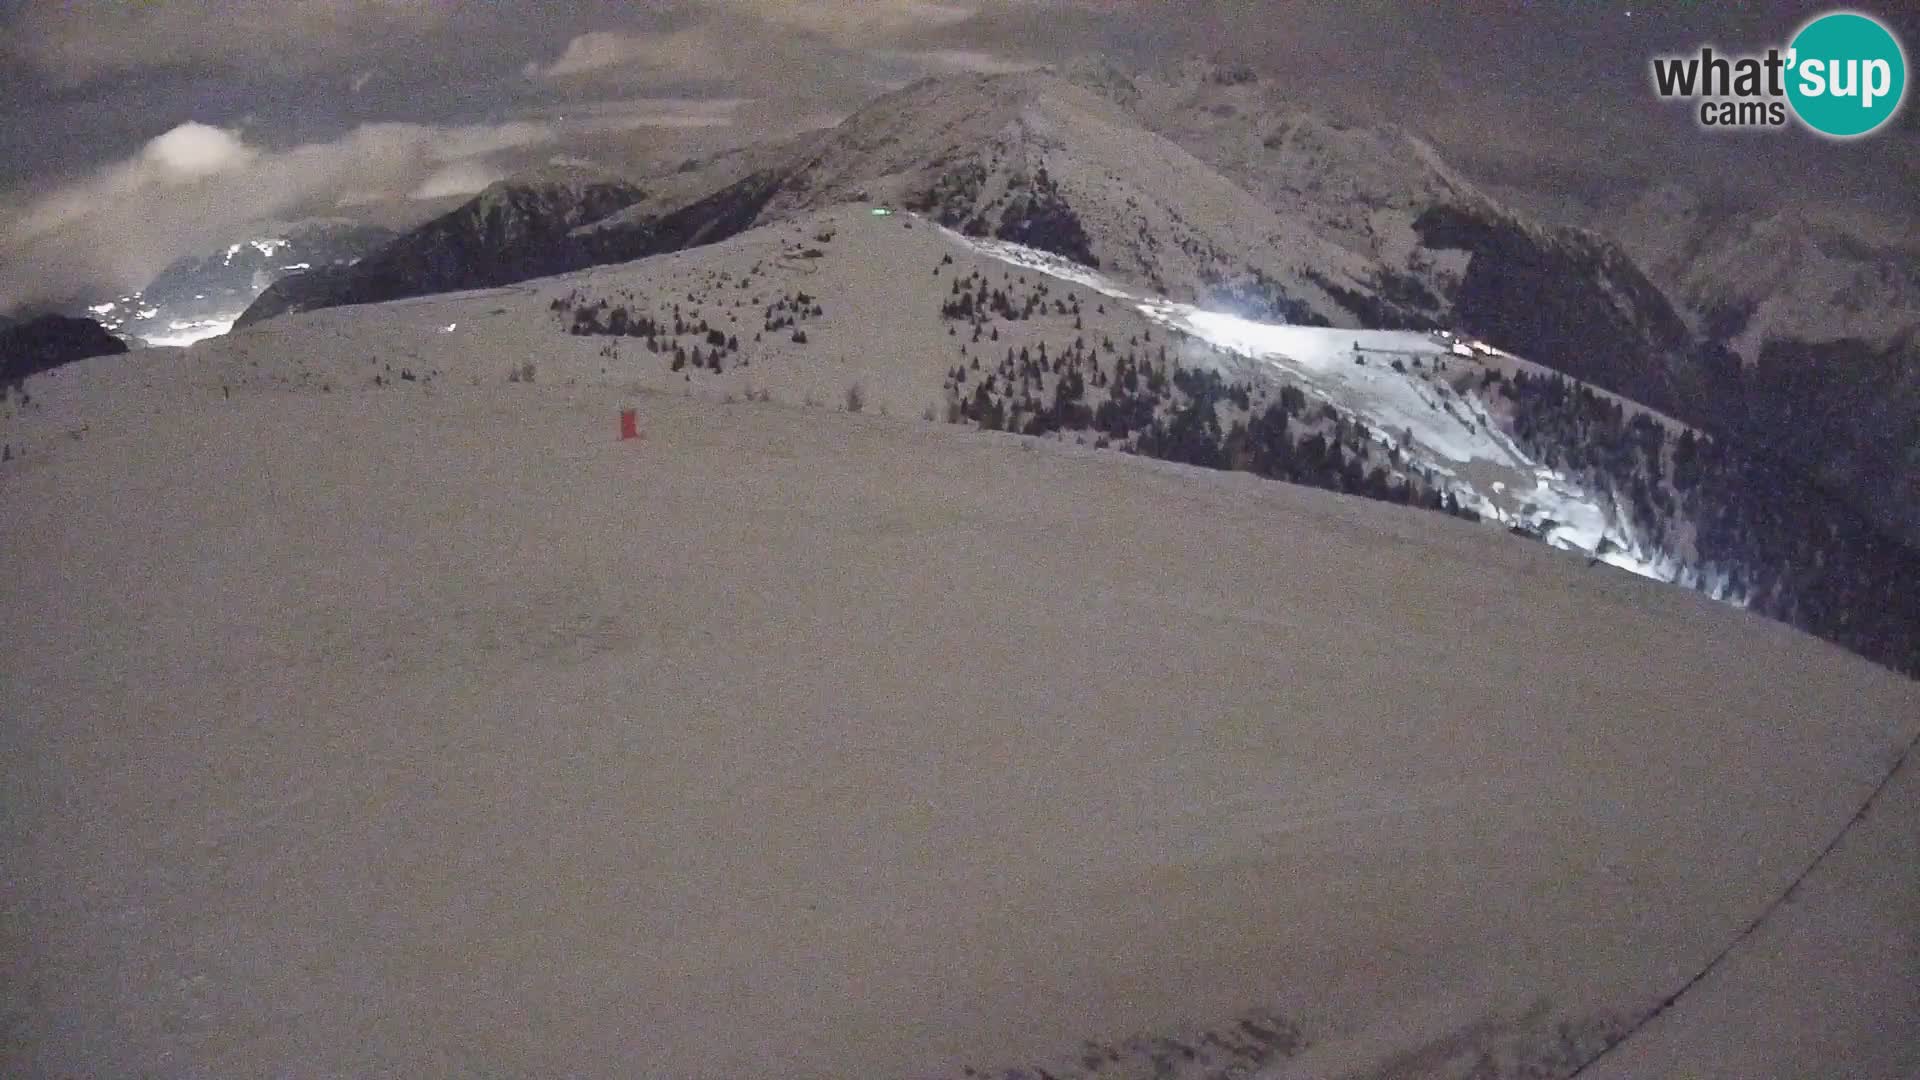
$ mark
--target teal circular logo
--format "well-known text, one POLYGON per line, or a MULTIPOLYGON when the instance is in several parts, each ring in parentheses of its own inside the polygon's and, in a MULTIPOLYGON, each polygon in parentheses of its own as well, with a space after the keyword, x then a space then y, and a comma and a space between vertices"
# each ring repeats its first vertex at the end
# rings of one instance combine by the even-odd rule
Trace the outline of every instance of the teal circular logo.
POLYGON ((1900 107, 1906 84, 1906 60, 1899 41, 1884 26, 1868 16, 1847 12, 1823 15, 1804 26, 1789 45, 1788 100, 1801 121, 1817 132, 1836 138, 1849 138, 1869 133, 1887 122, 1900 107))

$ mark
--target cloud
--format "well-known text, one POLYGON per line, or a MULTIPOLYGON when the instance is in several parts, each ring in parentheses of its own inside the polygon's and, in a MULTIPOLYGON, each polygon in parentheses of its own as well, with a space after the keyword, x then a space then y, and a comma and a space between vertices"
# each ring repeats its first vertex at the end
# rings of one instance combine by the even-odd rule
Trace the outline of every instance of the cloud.
POLYGON ((652 128, 701 129, 731 126, 742 108, 754 99, 739 97, 695 98, 679 97, 642 97, 625 99, 578 101, 542 111, 542 115, 557 111, 557 120, 568 133, 616 132, 652 128))
POLYGON ((453 17, 457 5, 419 0, 203 0, 197 3, 29 3, 10 26, 5 51, 31 65, 56 82, 71 85, 129 70, 160 67, 266 68, 291 74, 324 70, 343 59, 378 53, 395 41, 439 28, 453 17))
POLYGON ((1003 74, 1033 70, 1045 65, 1039 62, 1014 59, 983 50, 954 48, 907 51, 886 50, 875 54, 877 58, 897 62, 926 74, 974 73, 979 74, 1003 74))
POLYGON ((934 0, 706 0, 679 10, 692 19, 655 32, 600 28, 574 36, 551 62, 530 61, 521 68, 525 78, 550 82, 574 80, 582 76, 719 81, 748 86, 778 85, 787 91, 857 74, 846 70, 874 62, 914 61, 928 71, 1000 71, 1024 68, 981 47, 912 49, 918 36, 962 26, 978 15, 977 5, 934 0))
POLYGON ((499 57, 504 49, 553 41, 554 35, 579 31, 555 62, 530 64, 557 78, 626 63, 636 48, 644 55, 657 48, 645 40, 714 24, 736 27, 749 22, 810 34, 845 47, 893 43, 900 35, 956 25, 974 16, 980 4, 958 0, 680 0, 667 4, 633 4, 616 0, 563 0, 549 4, 454 3, 443 0, 202 0, 187 4, 155 0, 98 0, 81 3, 31 0, 7 21, 0 51, 32 67, 48 80, 69 86, 132 71, 161 68, 296 76, 329 71, 345 81, 375 66, 378 59, 421 61, 424 49, 439 63, 456 54, 467 66, 499 57))
POLYGON ((363 124, 331 140, 273 150, 248 143, 241 132, 197 123, 182 124, 149 141, 134 155, 28 200, 13 213, 0 212, 0 294, 15 302, 64 297, 76 289, 99 286, 140 287, 176 256, 228 242, 249 223, 291 212, 309 213, 351 203, 462 194, 482 188, 505 172, 495 158, 554 143, 559 133, 551 125, 517 120, 503 125, 433 126, 401 123, 363 124))
POLYGON ((151 167, 147 171, 168 183, 182 183, 243 169, 256 159, 257 152, 248 147, 231 131, 189 121, 150 141, 141 153, 140 164, 151 167))
POLYGON ((506 176, 504 170, 475 161, 463 161, 443 168, 432 174, 409 194, 409 199, 422 200, 475 193, 506 176))
POLYGON ((422 143, 425 154, 433 161, 456 161, 553 141, 555 134, 553 127, 546 123, 515 121, 497 125, 471 125, 435 128, 416 128, 427 133, 422 143))
POLYGON ((979 5, 925 0, 719 0, 716 6, 777 24, 819 34, 845 46, 885 41, 908 33, 957 25, 977 16, 979 5))
POLYGON ((559 57, 549 64, 530 62, 522 69, 526 78, 563 81, 572 77, 615 70, 626 76, 638 75, 657 80, 709 77, 726 73, 720 62, 726 48, 708 25, 700 25, 667 33, 639 33, 594 30, 571 38, 559 57))

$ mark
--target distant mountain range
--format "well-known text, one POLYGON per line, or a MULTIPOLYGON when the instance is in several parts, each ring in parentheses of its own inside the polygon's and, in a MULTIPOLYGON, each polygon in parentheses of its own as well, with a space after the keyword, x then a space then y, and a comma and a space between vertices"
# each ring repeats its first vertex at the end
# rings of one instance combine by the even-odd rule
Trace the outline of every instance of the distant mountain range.
POLYGON ((1662 189, 1609 216, 1618 237, 1537 217, 1487 194, 1413 133, 1394 127, 1352 127, 1302 109, 1244 69, 1194 62, 1147 75, 1089 61, 1046 72, 926 80, 877 100, 834 128, 723 155, 668 176, 631 180, 578 170, 555 170, 502 182, 362 262, 294 275, 266 289, 240 324, 293 311, 494 285, 678 250, 839 202, 869 202, 919 210, 970 235, 1016 241, 1066 256, 1152 293, 1234 312, 1309 325, 1379 328, 1455 328, 1702 426, 1764 444, 1910 542, 1920 542, 1920 372, 1915 356, 1916 272, 1912 260, 1795 219, 1737 220, 1662 189))
POLYGON ((1706 414, 1750 442, 1771 446, 1832 491, 1846 495, 1910 541, 1920 536, 1920 245, 1901 246, 1798 214, 1708 198, 1667 185, 1656 185, 1625 202, 1597 212, 1694 324, 1717 375, 1706 414))
POLYGON ((346 220, 316 219, 281 225, 265 225, 207 255, 184 257, 170 264, 142 290, 87 305, 85 312, 107 330, 139 344, 151 346, 185 345, 227 332, 242 312, 267 288, 288 275, 349 265, 397 238, 393 231, 346 220))
MULTIPOLYGON (((1128 294, 1270 324, 1376 331, 1457 332, 1685 423, 1722 450, 1686 453, 1691 467, 1794 503, 1792 533, 1762 555, 1719 533, 1738 520, 1766 533, 1753 505, 1695 520, 1675 506, 1677 443, 1621 473, 1637 435, 1630 414, 1538 383, 1518 386, 1498 406, 1511 436, 1604 486, 1635 537, 1714 535, 1753 565, 1741 591, 1803 626, 1839 617, 1800 585, 1801 559, 1821 566, 1819 527, 1802 520, 1815 507, 1851 551, 1878 551, 1875 531, 1920 544, 1920 362, 1915 349, 1920 275, 1908 255, 1790 215, 1744 215, 1667 188, 1649 188, 1605 212, 1611 236, 1566 212, 1552 222, 1489 194, 1414 134, 1396 127, 1353 127, 1296 107, 1246 70, 1196 62, 1145 75, 1092 61, 1043 72, 925 80, 879 99, 835 127, 686 164, 671 174, 629 179, 580 168, 553 168, 495 184, 467 203, 369 251, 379 234, 360 231, 329 236, 329 255, 247 242, 163 276, 175 306, 259 292, 237 325, 297 312, 495 286, 695 248, 848 204, 909 211, 975 241, 1015 244, 1079 266, 1128 294), (225 273, 223 292, 199 285, 225 273)), ((1857 578, 1876 581, 1898 557, 1874 553, 1857 578)))
MULTIPOLYGON (((1184 106, 1113 71, 1077 71, 927 80, 878 100, 833 129, 718 159, 672 179, 674 191, 542 177, 505 182, 357 266, 289 280, 264 294, 242 323, 283 312, 489 285, 676 250, 841 202, 866 202, 919 210, 972 236, 990 236, 1056 252, 1160 295, 1303 324, 1388 328, 1458 325, 1516 330, 1515 347, 1557 353, 1580 374, 1597 342, 1648 387, 1671 393, 1687 343, 1686 327, 1628 258, 1585 235, 1532 223, 1452 174, 1431 149, 1401 132, 1358 137, 1299 113, 1247 133, 1259 153, 1239 154, 1235 171, 1270 179, 1252 190, 1147 124, 1156 117, 1173 136, 1189 132, 1176 118, 1219 112, 1203 95, 1184 106), (1303 180, 1309 173, 1348 179, 1315 187, 1303 180)), ((1257 84, 1226 82, 1188 70, 1189 81, 1228 93, 1257 93, 1257 84)))

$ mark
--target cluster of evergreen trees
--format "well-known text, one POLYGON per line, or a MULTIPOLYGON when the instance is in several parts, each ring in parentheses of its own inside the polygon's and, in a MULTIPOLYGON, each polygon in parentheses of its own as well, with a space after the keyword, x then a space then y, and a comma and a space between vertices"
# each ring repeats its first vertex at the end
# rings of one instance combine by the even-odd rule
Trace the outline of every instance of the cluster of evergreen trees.
POLYGON ((974 237, 991 236, 1061 255, 1088 267, 1099 267, 1089 235, 1054 178, 1042 164, 1030 178, 1016 171, 1009 174, 1006 192, 1000 199, 980 203, 989 177, 988 163, 975 158, 951 168, 922 193, 907 197, 905 207, 928 214, 943 225, 974 237))
POLYGON ((1500 393, 1511 403, 1515 438, 1527 452, 1599 489, 1612 491, 1635 529, 1665 551, 1691 549, 1695 560, 1728 577, 1730 591, 1745 598, 1751 608, 1918 678, 1920 672, 1920 556, 1884 534, 1847 505, 1807 482, 1789 465, 1721 439, 1696 436, 1690 429, 1677 437, 1661 422, 1558 375, 1498 379, 1500 393))
POLYGON ((799 326, 802 322, 823 316, 823 309, 814 297, 802 291, 781 298, 766 306, 763 316, 763 332, 775 332, 786 329, 792 329, 791 340, 796 343, 804 344, 807 340, 804 330, 799 326))
POLYGON ((908 198, 904 204, 908 209, 928 213, 945 227, 962 229, 969 235, 985 236, 987 231, 985 220, 972 212, 987 179, 987 169, 983 162, 973 159, 946 172, 922 195, 908 198))
POLYGON ((1010 178, 1009 192, 995 234, 999 238, 1067 257, 1082 265, 1098 268, 1099 261, 1092 251, 1090 238, 1054 180, 1044 166, 1039 166, 1030 183, 1017 174, 1010 178))
POLYGON ((625 305, 615 306, 604 298, 589 302, 577 293, 551 301, 550 310, 572 315, 568 332, 576 336, 604 336, 642 340, 648 352, 669 357, 670 370, 676 372, 709 370, 716 373, 725 370, 726 357, 734 356, 738 366, 746 366, 738 337, 713 327, 696 313, 684 313, 679 303, 673 305, 669 316, 635 315, 625 305), (690 344, 680 341, 683 337, 692 339, 690 344))
MULTIPOLYGON (((999 287, 992 287, 986 277, 976 270, 963 277, 955 277, 949 290, 949 299, 942 303, 941 312, 943 319, 971 324, 974 330, 974 341, 979 341, 981 332, 991 329, 991 321, 995 318, 1011 322, 1026 321, 1043 315, 1074 316, 1076 331, 1083 328, 1081 301, 1075 293, 1062 298, 1054 295, 1046 280, 1038 279, 1029 287, 1025 274, 1020 275, 1016 284, 1010 280, 999 287)), ((950 256, 942 265, 951 263, 950 256)), ((1098 310, 1104 314, 1103 304, 1098 310)))
MULTIPOLYGON (((550 302, 550 310, 567 322, 568 332, 576 336, 604 336, 642 340, 648 352, 667 356, 671 372, 725 371, 729 357, 737 367, 749 366, 739 337, 709 324, 696 310, 684 310, 679 303, 673 304, 669 315, 638 314, 605 298, 590 299, 577 290, 550 302)), ((763 330, 752 338, 757 343, 763 333, 790 330, 790 341, 801 345, 809 341, 801 323, 824 316, 824 309, 815 297, 803 291, 781 296, 762 310, 763 330)), ((743 289, 748 281, 744 277, 739 284, 743 289)))
MULTIPOLYGON (((1397 452, 1386 449, 1328 405, 1312 413, 1301 389, 1287 385, 1272 395, 1249 384, 1228 381, 1215 371, 1179 364, 1149 330, 1119 347, 1108 337, 1091 344, 1082 333, 1063 346, 1008 347, 1003 358, 985 364, 979 351, 947 372, 948 419, 1024 434, 1091 436, 1094 445, 1210 468, 1237 471, 1475 518, 1479 516, 1408 468, 1397 452)), ((976 337, 995 315, 1013 322, 1039 314, 1075 314, 1080 329, 1078 296, 1044 307, 1045 283, 1026 296, 1014 296, 973 274, 961 279, 942 307, 942 317, 972 322, 976 337)))

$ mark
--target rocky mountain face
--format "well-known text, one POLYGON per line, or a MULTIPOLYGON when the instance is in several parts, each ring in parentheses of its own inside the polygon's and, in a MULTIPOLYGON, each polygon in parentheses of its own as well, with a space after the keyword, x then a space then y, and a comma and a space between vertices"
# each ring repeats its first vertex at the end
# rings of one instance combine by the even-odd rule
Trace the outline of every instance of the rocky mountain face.
POLYGON ((1050 251, 1173 299, 1197 300, 1303 322, 1358 326, 1358 315, 1340 303, 1341 291, 1370 295, 1366 262, 1274 210, 1173 143, 1145 129, 1112 101, 1050 74, 928 80, 877 101, 795 155, 759 216, 771 221, 844 201, 873 202, 915 210, 973 237, 992 237, 1050 251))
MULTIPOLYGON (((1261 84, 1192 70, 1177 85, 1077 67, 1064 72, 924 80, 872 103, 833 129, 722 157, 683 173, 602 199, 583 198, 577 185, 557 192, 528 179, 511 180, 348 271, 286 282, 261 299, 243 322, 287 311, 489 285, 715 242, 757 225, 852 201, 914 210, 974 237, 992 237, 1053 252, 1168 298, 1302 324, 1425 329, 1472 320, 1493 328, 1518 325, 1539 309, 1584 317, 1563 335, 1574 342, 1632 331, 1622 349, 1642 353, 1670 349, 1674 315, 1624 258, 1591 237, 1526 221, 1452 172, 1431 148, 1403 131, 1351 129, 1294 109, 1269 110, 1261 84), (483 218, 503 211, 538 226, 490 231, 483 218), (1428 215, 1436 207, 1469 216, 1477 225, 1428 215), (1529 276, 1545 286, 1517 288, 1529 276)), ((1592 355, 1536 328, 1520 343, 1590 365, 1592 355)), ((1640 389, 1646 378, 1619 381, 1640 389)))
POLYGON ((1250 69, 1193 61, 1158 72, 1129 72, 1103 59, 1087 59, 1063 67, 1061 76, 1111 100, 1143 126, 1174 143, 1295 224, 1367 260, 1377 289, 1437 320, 1444 314, 1445 298, 1459 282, 1468 261, 1466 255, 1429 249, 1412 226, 1421 213, 1434 205, 1493 208, 1496 202, 1452 170, 1432 147, 1398 126, 1360 127, 1304 108, 1261 81, 1250 69))
POLYGON ((91 320, 57 315, 44 315, 29 320, 0 324, 0 384, 13 384, 29 376, 89 357, 127 353, 128 345, 91 320))
POLYGON ((282 278, 314 269, 325 270, 349 265, 396 238, 396 232, 347 220, 314 219, 284 224, 266 223, 213 253, 176 260, 140 291, 87 306, 87 313, 112 332, 147 345, 183 345, 225 332, 256 297, 282 278))
POLYGON ((1692 318, 1701 332, 1752 363, 1769 340, 1831 341, 1854 338, 1882 348, 1920 329, 1920 247, 1896 245, 1834 221, 1817 221, 1800 210, 1764 208, 1748 200, 1657 184, 1608 205, 1588 208, 1589 223, 1611 233, 1692 318))
MULTIPOLYGON (((446 234, 482 235, 473 220, 486 196, 330 281, 290 282, 262 299, 244 322, 284 311, 493 284, 605 262, 624 261, 730 237, 745 229, 842 203, 859 202, 913 209, 973 235, 1014 240, 1070 257, 1173 297, 1198 299, 1307 323, 1359 326, 1368 314, 1419 322, 1422 312, 1376 291, 1365 259, 1319 237, 1307 224, 1289 220, 1097 94, 1048 74, 926 80, 878 100, 833 129, 716 161, 674 181, 675 196, 653 199, 635 189, 616 200, 618 214, 594 204, 568 209, 566 234, 552 228, 503 254, 475 254, 474 268, 460 275, 435 269, 452 263, 399 253, 465 248, 446 241, 446 234), (693 185, 702 178, 714 183, 705 193, 693 185)), ((493 195, 529 186, 515 179, 493 195)))
POLYGON ((1450 292, 1448 317, 1455 325, 1566 373, 1667 412, 1683 415, 1695 414, 1704 389, 1698 371, 1690 362, 1695 345, 1687 326, 1663 296, 1620 249, 1586 233, 1545 228, 1487 206, 1434 203, 1413 222, 1424 245, 1466 252, 1471 258, 1459 284, 1450 292))
POLYGON ((587 170, 551 169, 512 180, 497 182, 460 207, 417 228, 354 263, 290 276, 264 291, 235 323, 242 326, 289 312, 350 304, 372 303, 434 293, 498 285, 561 272, 582 265, 567 241, 570 231, 643 199, 646 193, 632 183, 587 170))
POLYGON ((1688 316, 1704 343, 1711 385, 1708 416, 1725 430, 1775 449, 1834 493, 1849 499, 1911 543, 1920 543, 1920 250, 1890 244, 1839 224, 1658 184, 1617 205, 1595 209, 1688 316))

